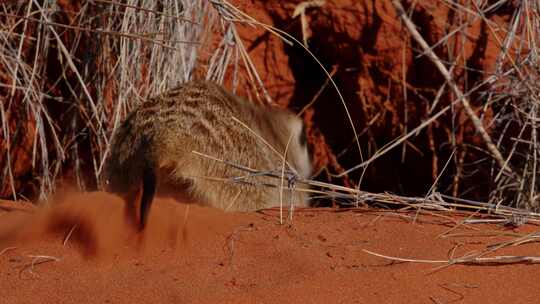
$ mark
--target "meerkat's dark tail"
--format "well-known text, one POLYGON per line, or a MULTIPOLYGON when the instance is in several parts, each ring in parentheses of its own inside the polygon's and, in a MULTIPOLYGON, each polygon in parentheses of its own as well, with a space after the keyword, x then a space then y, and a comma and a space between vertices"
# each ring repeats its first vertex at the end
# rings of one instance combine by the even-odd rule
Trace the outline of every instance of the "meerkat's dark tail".
POLYGON ((139 229, 143 231, 146 226, 147 220, 151 205, 156 191, 156 187, 157 181, 156 174, 153 168, 148 167, 143 170, 142 175, 142 190, 140 210, 140 222, 139 229))
POLYGON ((125 210, 129 221, 133 223, 135 227, 142 231, 145 228, 153 199, 156 191, 156 165, 155 156, 153 152, 153 137, 150 131, 140 128, 140 118, 137 111, 133 111, 126 119, 115 132, 111 143, 110 154, 107 159, 104 172, 108 191, 118 194, 123 197, 126 203, 125 210), (140 203, 138 198, 141 187, 140 203))

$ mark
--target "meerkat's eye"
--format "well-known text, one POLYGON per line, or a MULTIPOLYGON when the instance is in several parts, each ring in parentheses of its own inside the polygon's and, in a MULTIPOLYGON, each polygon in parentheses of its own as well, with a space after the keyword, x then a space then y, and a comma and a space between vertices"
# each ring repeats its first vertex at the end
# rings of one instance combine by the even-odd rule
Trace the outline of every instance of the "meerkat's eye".
POLYGON ((302 123, 302 129, 301 131, 299 140, 302 147, 305 147, 307 144, 307 132, 305 123, 302 123))

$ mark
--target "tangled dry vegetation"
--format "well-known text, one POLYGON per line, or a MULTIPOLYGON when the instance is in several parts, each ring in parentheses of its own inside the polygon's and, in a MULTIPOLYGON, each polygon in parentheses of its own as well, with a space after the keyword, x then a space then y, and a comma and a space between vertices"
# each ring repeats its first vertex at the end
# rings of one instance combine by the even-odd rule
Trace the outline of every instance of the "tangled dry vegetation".
POLYGON ((67 175, 75 179, 80 189, 95 188, 99 181, 100 172, 112 131, 135 103, 191 78, 194 74, 221 82, 226 75, 232 75, 234 85, 239 77, 240 63, 245 63, 243 70, 256 89, 262 88, 239 39, 232 18, 242 19, 216 1, 94 1, 32 1, 1 4, 0 85, 2 128, 0 133, 2 180, 1 195, 16 198, 25 193, 34 192, 44 199, 54 190, 57 178, 67 175), (28 189, 28 185, 36 185, 35 189, 28 189))
MULTIPOLYGON (((75 1, 36 1, 5 3, 0 5, 0 95, 1 101, 0 161, 2 180, 1 195, 16 198, 22 194, 34 192, 44 198, 54 191, 56 178, 70 176, 81 189, 96 189, 111 133, 132 106, 148 97, 189 79, 195 75, 222 82, 228 78, 234 86, 241 79, 249 81, 259 99, 267 99, 264 88, 236 30, 237 23, 258 24, 254 20, 238 11, 226 1, 210 0, 182 1, 120 1, 96 0, 79 3, 75 1)), ((538 136, 535 125, 539 120, 539 75, 540 4, 536 1, 503 1, 462 4, 458 1, 442 0, 441 4, 450 7, 453 12, 464 16, 461 23, 451 26, 443 39, 432 45, 427 44, 412 20, 410 2, 393 0, 392 4, 403 27, 404 39, 409 39, 417 60, 427 57, 444 77, 444 84, 436 89, 435 99, 427 101, 430 105, 429 117, 397 138, 387 140, 387 144, 364 159, 358 157, 358 165, 344 172, 365 168, 387 152, 403 145, 421 132, 430 132, 433 124, 446 124, 453 151, 438 172, 428 194, 422 198, 410 198, 391 195, 366 193, 356 189, 314 181, 299 181, 317 186, 316 194, 349 203, 378 202, 426 208, 470 208, 492 212, 507 216, 514 214, 535 218, 540 207, 538 193, 539 189, 538 136), (480 71, 482 80, 471 85, 466 81, 455 81, 456 70, 474 70, 458 56, 442 58, 433 51, 437 47, 468 36, 464 29, 478 20, 493 34, 498 45, 496 65, 492 71, 480 71), (489 181, 491 191, 487 202, 477 202, 455 197, 456 191, 439 191, 441 179, 457 181, 464 176, 479 169, 489 181), (464 120, 469 121, 477 135, 475 142, 456 146, 456 126, 464 120), (513 12, 508 23, 497 23, 489 18, 491 12, 508 8, 513 12), (468 154, 480 151, 485 155, 471 164, 463 163, 468 154), (442 96, 451 96, 453 101, 441 105, 442 96), (452 115, 452 120, 442 120, 443 115, 452 115), (446 170, 452 164, 456 170, 446 170)), ((288 43, 295 39, 277 30, 288 43)))

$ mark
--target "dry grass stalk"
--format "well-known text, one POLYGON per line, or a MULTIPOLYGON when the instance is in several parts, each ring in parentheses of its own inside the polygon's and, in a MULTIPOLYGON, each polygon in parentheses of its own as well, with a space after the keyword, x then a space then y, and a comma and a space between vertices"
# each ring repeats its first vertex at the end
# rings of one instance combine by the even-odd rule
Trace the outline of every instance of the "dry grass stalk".
POLYGON ((385 255, 377 253, 364 249, 363 250, 364 252, 379 257, 394 261, 403 262, 438 264, 445 264, 434 269, 433 272, 453 265, 496 265, 519 264, 535 264, 540 263, 540 257, 536 256, 503 256, 485 257, 467 256, 454 259, 442 260, 429 260, 406 258, 402 258, 385 255))
POLYGON ((420 45, 426 54, 439 70, 454 93, 462 104, 469 118, 472 122, 477 131, 481 136, 489 150, 498 163, 502 171, 508 171, 508 173, 513 174, 511 169, 509 168, 504 160, 502 155, 491 139, 491 138, 483 127, 482 123, 472 108, 468 99, 458 87, 452 76, 436 54, 433 51, 417 30, 414 24, 408 17, 403 7, 400 2, 396 0, 392 0, 392 2, 397 11, 400 18, 401 18, 413 37, 420 45))
POLYGON ((34 276, 38 276, 37 275, 34 271, 35 266, 46 263, 52 262, 56 262, 61 261, 61 258, 45 255, 27 255, 27 257, 32 258, 31 262, 23 266, 19 273, 19 278, 22 278, 23 272, 27 272, 34 276))
MULTIPOLYGON (((341 205, 354 207, 363 204, 371 205, 378 204, 387 205, 391 207, 412 208, 418 210, 427 210, 451 212, 458 210, 465 210, 486 213, 503 220, 506 223, 518 226, 528 221, 540 223, 540 214, 529 210, 501 205, 462 199, 434 192, 425 197, 408 197, 385 193, 372 193, 353 188, 316 181, 299 178, 294 171, 288 168, 277 169, 272 171, 263 171, 237 164, 209 155, 194 151, 196 155, 213 160, 246 172, 248 177, 262 175, 276 178, 276 183, 255 186, 265 186, 278 188, 282 192, 284 188, 289 191, 302 191, 312 194, 312 200, 327 199, 340 202, 341 205), (285 176, 288 181, 286 188, 283 183, 285 176), (304 187, 300 185, 307 185, 310 187, 304 187)), ((219 180, 223 182, 244 182, 245 176, 239 176, 228 180, 219 180)))

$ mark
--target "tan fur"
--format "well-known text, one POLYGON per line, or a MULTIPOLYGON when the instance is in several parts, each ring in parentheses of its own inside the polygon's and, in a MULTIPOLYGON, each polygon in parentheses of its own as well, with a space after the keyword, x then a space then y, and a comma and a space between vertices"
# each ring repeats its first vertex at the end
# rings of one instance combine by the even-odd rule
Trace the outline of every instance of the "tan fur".
MULTIPOLYGON (((114 134, 108 159, 105 166, 105 176, 110 191, 124 195, 132 210, 137 191, 144 185, 145 176, 154 173, 158 182, 158 191, 167 188, 179 192, 196 202, 230 211, 252 211, 279 205, 279 188, 266 186, 264 184, 278 185, 281 181, 270 177, 258 176, 245 179, 245 183, 233 182, 231 178, 244 176, 248 173, 193 153, 195 151, 236 164, 259 170, 265 170, 281 173, 282 156, 291 135, 287 156, 288 162, 301 178, 309 178, 311 168, 301 120, 289 111, 257 105, 229 93, 220 86, 209 82, 198 81, 187 83, 143 103, 129 115, 114 134), (279 153, 274 152, 260 139, 253 132, 260 136, 279 153), (252 131, 235 121, 233 117, 247 125, 252 131)), ((296 190, 293 196, 295 205, 306 206, 307 194, 296 190)), ((290 192, 284 191, 283 203, 287 204, 290 200, 290 192)), ((135 211, 129 211, 130 216, 134 217, 135 211)))

